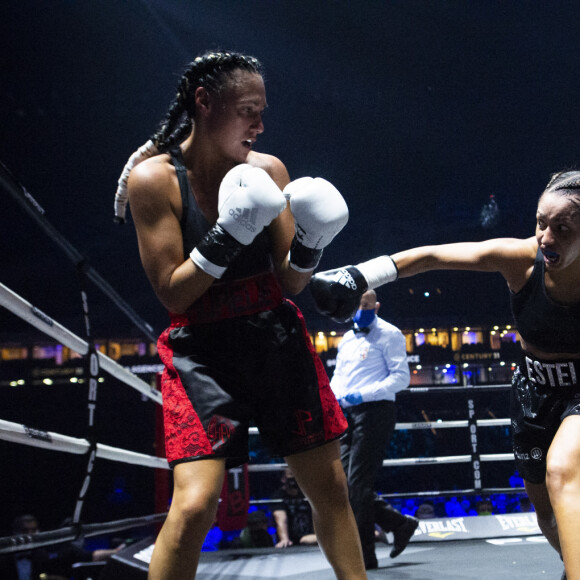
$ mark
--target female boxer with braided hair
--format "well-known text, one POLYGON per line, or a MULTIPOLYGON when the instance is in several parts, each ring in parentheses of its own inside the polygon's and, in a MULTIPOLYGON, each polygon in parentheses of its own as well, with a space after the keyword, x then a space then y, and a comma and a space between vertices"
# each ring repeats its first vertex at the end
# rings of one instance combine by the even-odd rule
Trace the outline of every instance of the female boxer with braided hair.
POLYGON ((312 347, 301 314, 294 304, 281 296, 283 290, 296 294, 306 286, 324 248, 346 223, 349 214, 341 194, 325 179, 306 177, 290 182, 287 170, 278 158, 252 151, 258 137, 264 130, 262 115, 267 102, 260 64, 255 58, 232 52, 214 52, 198 57, 187 68, 180 81, 177 96, 154 139, 131 157, 122 175, 116 202, 116 217, 124 219, 124 183, 137 233, 141 261, 159 300, 170 311, 171 325, 158 339, 159 354, 165 365, 162 381, 166 453, 174 475, 174 492, 168 516, 156 542, 149 570, 150 579, 194 579, 204 537, 214 522, 225 470, 248 461, 248 425, 253 419, 272 455, 284 457, 312 505, 318 539, 338 578, 366 578, 337 441, 347 424, 331 392, 326 374, 312 347))
POLYGON ((368 288, 375 288, 385 283, 433 270, 468 270, 501 273, 509 286, 513 314, 521 339, 522 359, 514 374, 512 385, 512 418, 514 451, 517 469, 524 479, 526 490, 536 510, 539 526, 550 543, 563 556, 568 580, 580 580, 580 170, 555 173, 540 197, 537 208, 535 236, 527 239, 496 239, 475 243, 462 243, 421 247, 373 259, 358 265, 320 273, 313 277, 311 285, 319 310, 343 322, 355 312, 360 295, 368 288))

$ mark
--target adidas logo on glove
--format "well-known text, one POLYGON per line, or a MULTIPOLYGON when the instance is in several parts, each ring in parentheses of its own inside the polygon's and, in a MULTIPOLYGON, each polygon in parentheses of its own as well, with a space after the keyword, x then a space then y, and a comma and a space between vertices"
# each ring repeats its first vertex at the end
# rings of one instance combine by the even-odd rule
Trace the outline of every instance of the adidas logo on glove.
POLYGON ((229 214, 237 223, 251 232, 256 232, 256 219, 259 208, 232 208, 229 210, 229 214))
POLYGON ((345 269, 341 269, 336 272, 335 279, 336 282, 352 290, 357 290, 357 285, 354 279, 349 272, 345 269))

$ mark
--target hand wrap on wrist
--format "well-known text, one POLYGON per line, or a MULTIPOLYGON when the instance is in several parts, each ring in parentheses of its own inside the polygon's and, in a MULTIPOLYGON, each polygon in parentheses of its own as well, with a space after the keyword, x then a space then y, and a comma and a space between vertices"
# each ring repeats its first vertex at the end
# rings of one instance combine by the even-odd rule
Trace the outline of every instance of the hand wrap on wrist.
POLYGON ((398 269, 392 258, 388 255, 383 255, 360 264, 356 266, 365 278, 369 289, 374 289, 386 283, 395 282, 398 278, 398 269))

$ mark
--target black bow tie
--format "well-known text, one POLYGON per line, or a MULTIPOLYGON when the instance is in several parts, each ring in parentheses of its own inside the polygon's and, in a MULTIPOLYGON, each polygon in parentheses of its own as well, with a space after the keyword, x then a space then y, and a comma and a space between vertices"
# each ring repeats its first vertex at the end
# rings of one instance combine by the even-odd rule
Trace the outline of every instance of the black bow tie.
POLYGON ((356 333, 361 333, 368 334, 370 330, 370 328, 368 327, 362 327, 354 326, 352 329, 356 335, 356 333))

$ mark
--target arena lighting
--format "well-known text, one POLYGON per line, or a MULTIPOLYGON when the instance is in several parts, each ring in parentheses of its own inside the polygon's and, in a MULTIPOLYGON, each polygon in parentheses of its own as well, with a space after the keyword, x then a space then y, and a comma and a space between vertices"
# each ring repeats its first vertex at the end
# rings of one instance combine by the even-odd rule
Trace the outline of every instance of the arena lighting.
POLYGON ((330 334, 332 336, 336 336, 336 331, 331 331, 330 334))
POLYGON ((468 366, 468 363, 464 363, 463 366, 463 368, 468 368, 469 364, 468 366))
POLYGON ((499 330, 499 326, 496 325, 492 328, 495 330, 499 330))
POLYGON ((53 384, 53 380, 49 378, 45 378, 41 381, 46 385, 51 385, 53 384))
POLYGON ((72 383, 77 383, 78 381, 78 377, 72 377, 68 380, 72 383))

